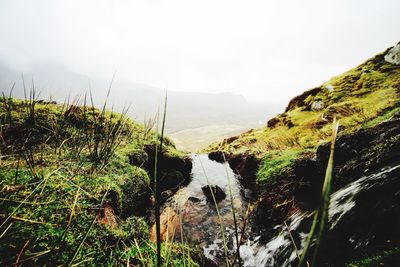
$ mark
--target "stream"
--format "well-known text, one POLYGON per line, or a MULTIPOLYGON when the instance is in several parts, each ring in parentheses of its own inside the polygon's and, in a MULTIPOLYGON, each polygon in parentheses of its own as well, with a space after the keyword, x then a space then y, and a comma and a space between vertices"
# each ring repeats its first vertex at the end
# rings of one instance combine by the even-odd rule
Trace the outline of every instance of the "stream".
MULTIPOLYGON (((382 168, 375 172, 365 175, 335 192, 331 196, 329 214, 329 230, 326 234, 325 244, 328 252, 323 255, 324 260, 330 261, 331 266, 343 266, 343 260, 347 258, 351 259, 358 250, 367 251, 369 247, 378 247, 387 242, 398 239, 396 235, 397 224, 395 217, 399 218, 400 194, 399 178, 400 174, 400 165, 395 165, 382 168)), ((262 266, 296 266, 296 251, 289 234, 289 228, 297 246, 300 256, 310 229, 314 213, 306 212, 295 212, 287 221, 288 228, 284 224, 275 226, 280 232, 265 244, 261 244, 258 237, 241 245, 240 251, 245 267, 262 266)))
MULTIPOLYGON (((393 211, 398 217, 400 202, 400 187, 399 183, 400 171, 400 164, 390 165, 370 173, 366 173, 358 179, 333 193, 331 199, 329 214, 329 230, 326 235, 329 242, 328 247, 333 247, 328 254, 323 256, 336 266, 341 266, 334 262, 339 255, 340 260, 351 259, 351 253, 387 241, 387 234, 383 230, 387 220, 393 216, 393 211)), ((228 178, 230 178, 233 201, 238 220, 239 230, 241 229, 249 201, 244 195, 249 194, 239 185, 238 177, 226 163, 222 164, 208 159, 208 155, 192 155, 193 162, 192 181, 186 186, 180 190, 165 204, 181 214, 181 227, 185 242, 200 246, 203 250, 205 256, 221 266, 225 266, 224 246, 220 228, 220 221, 215 206, 207 200, 201 188, 209 184, 221 187, 228 196, 218 204, 230 257, 231 261, 236 252, 236 245, 233 218, 231 209, 232 205, 229 193, 228 178)), ((243 267, 282 266, 295 266, 308 234, 314 213, 297 211, 288 218, 287 225, 266 226, 274 228, 278 234, 269 238, 266 242, 260 242, 262 238, 255 233, 250 233, 250 226, 246 227, 244 243, 240 246, 240 253, 243 267), (290 234, 296 244, 298 251, 295 250, 290 234)), ((182 236, 174 238, 181 241, 182 236)))
MULTIPOLYGON (((203 249, 205 256, 221 266, 225 264, 225 254, 223 238, 221 233, 220 220, 215 207, 205 196, 202 190, 202 186, 217 185, 226 193, 226 198, 218 203, 219 211, 224 231, 225 238, 229 251, 230 259, 235 256, 236 250, 236 239, 232 209, 232 205, 229 188, 228 176, 230 180, 233 203, 239 228, 241 228, 248 205, 248 201, 243 195, 250 193, 240 187, 237 176, 227 163, 220 163, 210 160, 207 155, 192 155, 193 165, 191 182, 185 187, 179 190, 166 205, 173 208, 176 212, 182 214, 182 227, 184 240, 192 244, 198 245, 203 249)), ((181 239, 181 236, 176 236, 177 241, 181 239)))

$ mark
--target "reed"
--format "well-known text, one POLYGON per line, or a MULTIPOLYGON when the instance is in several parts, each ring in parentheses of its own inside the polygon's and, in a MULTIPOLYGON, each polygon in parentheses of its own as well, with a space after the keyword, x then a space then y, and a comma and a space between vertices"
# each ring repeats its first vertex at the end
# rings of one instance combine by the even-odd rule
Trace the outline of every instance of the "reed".
POLYGON ((162 265, 161 248, 161 240, 160 217, 160 209, 161 195, 161 191, 159 187, 160 177, 159 169, 160 161, 162 160, 163 150, 164 133, 167 110, 168 95, 166 91, 164 102, 164 108, 162 122, 161 133, 159 142, 159 146, 156 146, 155 160, 154 173, 154 187, 155 203, 154 208, 156 224, 156 234, 157 256, 157 267, 159 267, 162 265))
POLYGON ((199 161, 206 179, 207 184, 210 190, 214 204, 216 208, 217 215, 219 220, 221 235, 223 242, 224 250, 226 265, 229 266, 230 266, 228 250, 227 243, 225 235, 224 226, 222 218, 219 211, 218 204, 216 200, 215 196, 210 183, 206 172, 202 162, 200 157, 199 160, 199 161))
MULTIPOLYGON (((68 266, 73 266, 74 262, 79 254, 79 253, 82 248, 85 241, 94 225, 97 219, 97 214, 96 214, 93 219, 90 225, 86 231, 82 239, 74 253, 74 254, 69 263, 68 266)), ((103 207, 104 202, 108 193, 110 187, 109 186, 104 194, 100 204, 100 207, 103 207)))
POLYGON ((325 227, 328 221, 328 216, 330 199, 331 185, 333 174, 334 152, 337 135, 339 124, 334 117, 332 132, 332 137, 330 149, 330 154, 324 180, 321 196, 321 203, 319 208, 315 213, 313 222, 309 233, 298 265, 299 267, 308 266, 309 264, 307 260, 312 241, 315 238, 315 242, 311 265, 313 266, 317 259, 318 253, 325 227))
POLYGON ((234 202, 231 183, 230 177, 228 171, 228 164, 226 160, 225 154, 224 152, 222 153, 225 165, 226 174, 228 183, 228 188, 230 196, 231 206, 232 213, 234 225, 235 234, 236 244, 237 249, 236 250, 236 254, 232 263, 233 266, 236 260, 237 259, 239 267, 241 267, 240 247, 239 237, 238 226, 236 216, 236 211, 234 206, 234 202))

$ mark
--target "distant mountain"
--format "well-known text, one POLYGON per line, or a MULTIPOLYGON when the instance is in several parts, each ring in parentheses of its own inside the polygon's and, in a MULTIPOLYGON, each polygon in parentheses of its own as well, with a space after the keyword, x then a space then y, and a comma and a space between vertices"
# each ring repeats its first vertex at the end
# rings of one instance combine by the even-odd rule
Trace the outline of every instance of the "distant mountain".
MULTIPOLYGON (((183 92, 170 90, 168 94, 168 103, 166 129, 168 134, 184 130, 217 125, 221 128, 225 125, 239 125, 243 130, 257 126, 276 113, 277 107, 263 103, 255 103, 247 101, 243 96, 231 93, 215 93, 183 92)), ((38 63, 28 71, 16 70, 0 64, 0 91, 8 92, 15 81, 14 97, 24 97, 21 74, 24 74, 26 87, 30 88, 33 75, 35 90, 41 93, 40 98, 51 98, 59 102, 64 101, 69 94, 73 98, 78 95, 82 95, 91 88, 96 106, 101 106, 106 98, 106 94, 111 80, 103 79, 92 79, 86 75, 75 73, 59 65, 44 63, 38 63)), ((109 108, 113 107, 115 111, 121 111, 124 106, 130 105, 129 115, 139 122, 155 116, 159 107, 162 111, 165 92, 164 90, 145 85, 119 80, 117 76, 113 83, 109 103, 109 108)))

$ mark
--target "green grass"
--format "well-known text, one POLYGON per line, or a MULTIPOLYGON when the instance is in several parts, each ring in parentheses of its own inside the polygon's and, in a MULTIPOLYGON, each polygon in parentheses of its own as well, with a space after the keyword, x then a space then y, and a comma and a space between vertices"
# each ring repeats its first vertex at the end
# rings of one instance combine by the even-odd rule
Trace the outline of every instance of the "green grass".
POLYGON ((262 167, 259 169, 258 174, 259 179, 257 181, 259 185, 268 183, 269 184, 275 182, 272 181, 273 177, 278 177, 283 174, 287 172, 289 168, 291 168, 293 162, 298 156, 301 151, 295 149, 291 150, 281 150, 280 151, 276 150, 266 153, 264 157, 262 167))
POLYGON ((300 152, 315 151, 319 145, 328 141, 331 135, 332 122, 334 115, 340 122, 341 127, 338 135, 353 133, 363 128, 370 127, 390 118, 399 112, 400 94, 400 68, 384 61, 383 54, 379 54, 360 65, 324 83, 311 93, 307 91, 302 96, 304 100, 298 100, 291 103, 291 108, 275 117, 276 123, 272 128, 267 126, 241 134, 238 138, 231 142, 224 141, 210 145, 204 152, 221 150, 228 154, 238 154, 249 153, 254 155, 263 162, 258 173, 258 183, 262 184, 281 174, 280 170, 289 168, 297 156, 302 156, 300 152), (322 101, 323 108, 319 110, 312 110, 311 105, 316 101, 322 101), (333 91, 328 89, 333 87, 333 91))
POLYGON ((392 264, 398 264, 398 259, 400 256, 400 248, 396 248, 382 251, 374 255, 365 258, 361 260, 354 261, 346 264, 346 267, 365 267, 386 266, 396 266, 392 264))
MULTIPOLYGON (((34 120, 31 119, 33 105, 28 101, 6 97, 0 99, 0 191, 0 265, 10 265, 17 262, 27 265, 67 265, 112 266, 127 265, 128 262, 140 265, 141 260, 137 253, 139 249, 145 259, 144 266, 154 263, 156 255, 149 240, 149 221, 143 216, 152 206, 149 173, 141 164, 133 165, 129 161, 133 153, 145 161, 149 158, 144 148, 159 143, 159 135, 127 118, 124 123, 120 120, 121 114, 76 105, 79 103, 60 105, 34 100, 34 120), (100 143, 111 148, 100 161, 93 160, 93 152, 94 142, 100 143), (108 146, 114 137, 114 145, 108 146), (102 120, 98 119, 103 112, 102 120)), ((186 245, 173 244, 162 250, 162 257, 168 257, 170 263, 176 266, 197 266, 187 252, 194 250, 186 245)), ((169 157, 183 157, 169 140, 165 140, 164 148, 169 157)), ((193 251, 190 255, 197 256, 198 252, 193 251)))

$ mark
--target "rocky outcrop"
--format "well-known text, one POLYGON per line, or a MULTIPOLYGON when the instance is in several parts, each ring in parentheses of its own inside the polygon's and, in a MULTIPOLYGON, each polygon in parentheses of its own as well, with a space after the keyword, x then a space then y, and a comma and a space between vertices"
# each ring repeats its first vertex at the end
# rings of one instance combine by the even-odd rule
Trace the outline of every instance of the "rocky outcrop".
MULTIPOLYGON (((179 189, 179 186, 183 186, 187 184, 190 180, 190 174, 192 167, 192 161, 190 157, 186 156, 182 157, 171 155, 164 151, 163 156, 159 156, 158 163, 158 170, 159 176, 161 180, 161 190, 164 191, 170 190, 175 191, 179 189)), ((156 149, 155 145, 146 145, 144 149, 145 153, 143 154, 132 153, 129 157, 130 163, 137 166, 141 166, 148 172, 150 177, 154 177, 154 170, 156 153, 156 149)))
POLYGON ((391 64, 400 65, 400 41, 399 43, 389 50, 385 56, 384 57, 385 61, 391 63, 391 64))
MULTIPOLYGON (((317 150, 316 154, 305 154, 299 157, 294 163, 292 168, 286 173, 281 174, 273 179, 276 183, 269 186, 263 191, 268 192, 261 196, 254 213, 255 229, 261 231, 264 237, 268 238, 275 234, 274 226, 283 222, 289 215, 294 213, 299 210, 305 211, 315 209, 319 203, 322 185, 329 156, 330 144, 327 143, 320 146, 317 150)), ((379 173, 383 167, 390 166, 399 163, 400 153, 400 114, 394 116, 391 120, 381 123, 374 127, 362 130, 352 134, 342 136, 337 140, 335 148, 334 169, 334 175, 332 187, 332 193, 365 175, 372 173, 379 173)))
POLYGON ((291 100, 285 110, 285 112, 292 110, 297 107, 304 106, 305 104, 304 100, 305 101, 309 96, 314 96, 318 94, 322 89, 320 87, 316 87, 318 88, 311 89, 307 91, 302 94, 295 97, 291 100))
POLYGON ((218 203, 225 199, 226 197, 226 193, 217 185, 206 185, 201 188, 204 194, 209 202, 215 204, 214 202, 214 198, 215 198, 215 202, 218 203))
MULTIPOLYGON (((236 155, 232 154, 225 154, 225 158, 234 172, 239 175, 239 181, 241 185, 254 191, 256 191, 256 185, 255 187, 256 182, 257 174, 260 164, 260 160, 254 155, 249 153, 240 154, 236 155)), ((224 162, 224 156, 222 151, 214 151, 209 153, 208 157, 212 160, 222 163, 224 162)))
POLYGON ((278 117, 275 117, 273 118, 269 120, 268 119, 267 126, 270 128, 274 128, 280 121, 278 117))

